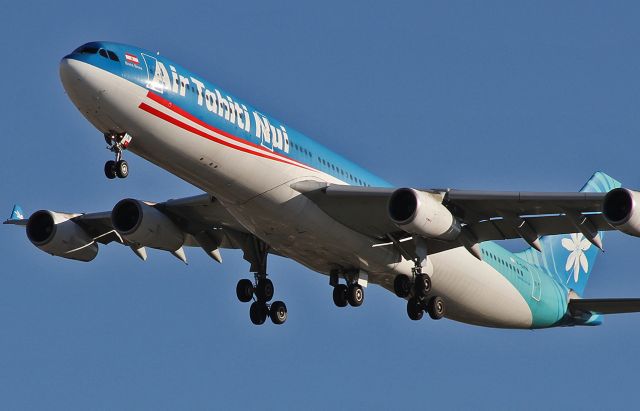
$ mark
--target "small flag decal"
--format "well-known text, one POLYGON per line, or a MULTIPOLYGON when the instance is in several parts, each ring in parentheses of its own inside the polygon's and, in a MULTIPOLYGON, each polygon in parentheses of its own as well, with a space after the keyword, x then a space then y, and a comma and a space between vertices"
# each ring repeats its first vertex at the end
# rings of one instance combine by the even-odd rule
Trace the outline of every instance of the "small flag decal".
POLYGON ((135 55, 128 53, 126 53, 125 56, 126 61, 137 65, 139 64, 139 59, 135 55))

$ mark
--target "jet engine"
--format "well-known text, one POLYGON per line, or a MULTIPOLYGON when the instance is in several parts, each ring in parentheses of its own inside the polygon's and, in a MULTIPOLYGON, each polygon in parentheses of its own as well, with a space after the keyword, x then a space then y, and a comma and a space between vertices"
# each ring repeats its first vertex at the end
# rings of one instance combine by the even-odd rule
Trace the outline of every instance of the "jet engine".
POLYGON ((28 220, 26 227, 26 232, 29 239, 37 248, 52 255, 75 260, 87 262, 93 260, 96 256, 98 252, 98 245, 80 226, 70 219, 69 215, 54 212, 47 210, 41 210, 32 214, 28 220))
POLYGON ((391 220, 401 229, 409 233, 424 237, 445 240, 453 240, 457 238, 461 231, 461 227, 459 223, 447 208, 431 194, 413 189, 409 188, 401 188, 394 191, 391 196, 388 203, 388 213, 391 220))
POLYGON ((640 237, 640 213, 637 206, 640 201, 640 192, 635 191, 623 188, 617 188, 608 192, 605 196, 603 202, 603 215, 608 223, 618 230, 630 235, 640 237))
POLYGON ((138 245, 169 251, 175 251, 182 247, 185 239, 184 234, 165 214, 153 207, 141 201, 133 199, 124 199, 117 203, 114 207, 111 215, 112 225, 120 235, 129 241, 138 245))

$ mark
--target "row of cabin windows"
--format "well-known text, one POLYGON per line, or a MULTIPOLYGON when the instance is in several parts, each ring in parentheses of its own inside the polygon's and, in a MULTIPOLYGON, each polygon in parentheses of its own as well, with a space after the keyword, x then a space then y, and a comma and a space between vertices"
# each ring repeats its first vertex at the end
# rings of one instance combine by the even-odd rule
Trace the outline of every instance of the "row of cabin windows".
POLYGON ((502 259, 498 257, 494 254, 486 250, 482 250, 482 253, 486 256, 501 264, 510 269, 514 271, 520 275, 524 275, 524 272, 517 266, 509 263, 502 259))
MULTIPOLYGON (((350 173, 341 168, 336 166, 328 161, 319 156, 318 157, 318 161, 328 169, 333 171, 350 180, 354 183, 364 186, 371 186, 364 181, 350 173)), ((293 149, 300 152, 306 156, 312 158, 313 154, 309 150, 294 142, 290 142, 293 149)))
POLYGON ((371 186, 359 178, 341 168, 318 156, 318 161, 326 167, 331 170, 341 175, 347 179, 362 186, 371 186))
POLYGON ((82 54, 98 54, 103 57, 113 61, 119 62, 120 61, 118 57, 115 53, 110 50, 106 50, 102 48, 98 48, 89 46, 85 47, 82 47, 75 52, 82 54))
POLYGON ((303 147, 299 145, 294 142, 291 143, 291 144, 294 149, 298 151, 311 158, 312 158, 312 154, 310 151, 303 147))

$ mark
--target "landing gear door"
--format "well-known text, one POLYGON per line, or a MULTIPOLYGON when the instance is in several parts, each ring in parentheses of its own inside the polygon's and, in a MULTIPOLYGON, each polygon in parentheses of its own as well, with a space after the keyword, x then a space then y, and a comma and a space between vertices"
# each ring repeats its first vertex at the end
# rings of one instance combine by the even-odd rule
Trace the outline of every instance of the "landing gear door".
POLYGON ((540 301, 541 299, 541 280, 539 271, 535 269, 527 268, 531 276, 532 288, 532 295, 531 293, 532 298, 536 301, 540 301))

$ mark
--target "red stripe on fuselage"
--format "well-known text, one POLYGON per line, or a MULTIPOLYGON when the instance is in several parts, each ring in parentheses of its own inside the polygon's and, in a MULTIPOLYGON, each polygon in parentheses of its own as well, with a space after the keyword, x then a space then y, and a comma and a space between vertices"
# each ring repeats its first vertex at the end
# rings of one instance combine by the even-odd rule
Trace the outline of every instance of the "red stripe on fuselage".
MULTIPOLYGON (((261 157, 270 158, 282 162, 313 171, 317 171, 312 168, 306 166, 290 158, 268 149, 265 147, 246 140, 220 129, 216 128, 192 115, 192 114, 149 90, 147 97, 174 112, 209 130, 222 135, 239 143, 247 145, 255 149, 268 154, 268 157, 250 150, 248 152, 246 148, 233 145, 225 144, 230 147, 237 148, 243 151, 257 155, 261 157)), ((219 139, 212 136, 218 142, 219 139)))
MULTIPOLYGON (((316 171, 311 168, 297 164, 285 158, 274 157, 274 153, 267 150, 267 153, 257 152, 241 146, 229 142, 210 134, 197 129, 143 102, 139 106, 139 108, 155 116, 179 127, 185 130, 222 145, 244 152, 264 158, 274 160, 286 164, 295 166, 312 171, 316 171)), ((206 127, 204 122, 202 126, 220 133, 236 141, 241 141, 252 146, 256 146, 243 140, 224 132, 219 131, 212 127, 206 127)), ((168 102, 173 107, 167 107, 180 114, 184 115, 173 109, 182 110, 168 102)), ((199 124, 201 123, 191 120, 199 124)))

